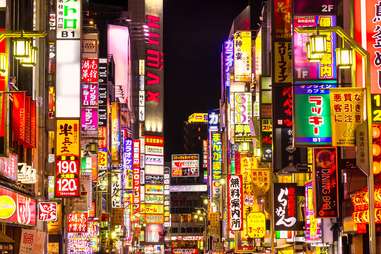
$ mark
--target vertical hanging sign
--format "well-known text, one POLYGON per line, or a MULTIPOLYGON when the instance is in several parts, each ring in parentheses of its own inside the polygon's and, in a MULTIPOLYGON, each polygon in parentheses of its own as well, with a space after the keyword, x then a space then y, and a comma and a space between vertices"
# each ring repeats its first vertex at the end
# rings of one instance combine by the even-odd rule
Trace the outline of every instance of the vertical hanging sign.
POLYGON ((229 227, 231 231, 238 231, 242 229, 243 223, 243 201, 242 180, 242 176, 240 175, 228 175, 228 191, 227 189, 228 197, 228 215, 229 227))
POLYGON ((274 183, 274 212, 275 230, 288 230, 286 231, 296 230, 297 228, 296 197, 296 183, 274 183))

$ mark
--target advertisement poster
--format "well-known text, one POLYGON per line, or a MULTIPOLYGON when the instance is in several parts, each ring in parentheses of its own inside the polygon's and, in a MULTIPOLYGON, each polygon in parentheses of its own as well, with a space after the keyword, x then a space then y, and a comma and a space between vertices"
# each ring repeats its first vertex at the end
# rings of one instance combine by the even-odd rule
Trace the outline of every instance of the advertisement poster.
POLYGON ((249 124, 249 119, 252 115, 252 97, 251 93, 234 93, 234 114, 235 118, 234 123, 237 124, 249 124))
POLYGON ((81 127, 83 131, 97 131, 98 125, 98 109, 96 108, 82 108, 81 111, 81 127))
POLYGON ((81 82, 84 83, 98 83, 99 76, 98 73, 98 59, 83 59, 81 62, 81 82))
POLYGON ((57 202, 39 202, 38 205, 38 219, 41 221, 56 221, 57 219, 57 202))
POLYGON ((254 238, 263 238, 265 237, 266 229, 266 221, 265 214, 261 212, 250 212, 247 217, 248 233, 249 237, 254 238))
POLYGON ((332 148, 314 148, 314 167, 315 175, 314 173, 315 187, 315 205, 316 217, 321 218, 330 218, 338 216, 338 184, 337 173, 338 175, 337 166, 337 153, 336 148, 330 147, 332 148))
POLYGON ((198 177, 199 175, 199 155, 197 154, 172 154, 172 177, 198 177))
POLYGON ((306 85, 294 86, 295 108, 299 109, 294 111, 295 145, 330 145, 332 141, 331 124, 330 105, 329 88, 335 88, 336 84, 317 83, 306 85))
POLYGON ((242 229, 243 223, 243 205, 242 176, 238 175, 228 175, 228 182, 227 180, 228 188, 228 215, 229 229, 232 231, 238 231, 242 229))
POLYGON ((21 236, 19 254, 26 254, 43 253, 44 251, 44 246, 46 235, 46 233, 39 231, 31 229, 24 229, 24 227, 21 231, 21 236))
POLYGON ((297 229, 297 213, 296 208, 297 210, 296 201, 296 183, 274 183, 274 212, 275 230, 284 230, 288 231, 297 229))
POLYGON ((98 85, 96 84, 83 84, 81 85, 82 89, 82 106, 87 107, 97 107, 98 105, 99 94, 98 93, 98 85))
POLYGON ((363 121, 364 104, 363 99, 364 98, 363 93, 364 93, 362 88, 350 88, 336 88, 330 89, 330 100, 331 114, 332 136, 332 146, 355 146, 355 130, 358 125, 363 121))

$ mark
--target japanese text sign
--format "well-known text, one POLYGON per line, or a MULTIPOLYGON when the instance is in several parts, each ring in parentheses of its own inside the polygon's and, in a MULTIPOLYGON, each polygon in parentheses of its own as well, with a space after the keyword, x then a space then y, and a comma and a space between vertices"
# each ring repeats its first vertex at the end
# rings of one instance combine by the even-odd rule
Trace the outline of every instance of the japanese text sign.
POLYGON ((381 94, 372 94, 371 96, 371 100, 372 118, 372 122, 375 123, 381 123, 381 94))
POLYGON ((248 214, 247 218, 248 230, 247 230, 249 237, 254 238, 264 238, 266 231, 266 221, 265 214, 261 212, 252 212, 248 214))
POLYGON ((81 127, 83 131, 97 131, 98 125, 98 109, 96 108, 82 108, 81 111, 81 127))
POLYGON ((296 211, 296 184, 292 183, 274 183, 274 214, 275 230, 295 230, 297 226, 296 211))
POLYGON ((56 127, 57 125, 56 134, 56 156, 66 155, 67 156, 79 156, 79 146, 80 148, 79 139, 80 135, 79 134, 79 120, 69 119, 57 119, 56 127))
POLYGON ((81 85, 82 89, 82 106, 89 107, 94 107, 98 106, 98 96, 99 98, 98 89, 98 85, 94 84, 83 84, 81 85))
POLYGON ((225 87, 229 87, 230 85, 230 74, 231 68, 233 65, 233 56, 234 44, 233 40, 228 40, 224 42, 223 51, 223 78, 225 87))
POLYGON ((314 200, 313 185, 312 181, 305 183, 305 234, 306 242, 315 242, 320 240, 321 241, 322 232, 321 231, 321 220, 320 218, 316 218, 314 210, 314 200))
POLYGON ((99 78, 98 71, 98 59, 83 59, 81 62, 81 82, 86 83, 98 83, 99 78))
POLYGON ((81 31, 81 0, 57 0, 56 4, 57 8, 57 39, 79 39, 81 31))
POLYGON ((72 233, 86 233, 88 229, 88 216, 87 212, 77 212, 75 213, 69 213, 67 216, 67 232, 72 233))
POLYGON ((274 29, 273 31, 274 35, 274 39, 291 39, 291 22, 292 10, 291 12, 292 5, 292 1, 290 0, 274 0, 274 10, 273 25, 274 29))
POLYGON ((251 46, 251 31, 237 31, 234 35, 234 81, 250 82, 251 80, 252 71, 251 46))
POLYGON ((292 51, 291 42, 274 42, 274 83, 278 83, 276 84, 283 83, 281 84, 287 83, 291 83, 292 81, 292 51))
POLYGON ((294 88, 295 106, 298 110, 295 110, 294 116, 295 134, 295 143, 298 145, 326 145, 330 144, 332 140, 331 133, 330 103, 329 98, 329 89, 337 86, 333 84, 326 84, 314 83, 316 84, 295 86, 294 88))
POLYGON ((38 205, 38 219, 41 221, 56 221, 57 219, 57 203, 55 202, 39 202, 38 205))
MULTIPOLYGON (((294 80, 336 80, 336 57, 335 53, 336 43, 336 37, 335 33, 325 32, 318 33, 326 36, 326 44, 327 52, 323 54, 321 60, 317 62, 312 62, 307 59, 307 50, 306 45, 309 40, 309 34, 294 32, 293 40, 294 74, 294 80)), ((321 26, 325 27, 336 26, 336 20, 334 16, 294 16, 294 27, 296 28, 321 26)))
POLYGON ((14 181, 16 181, 17 177, 18 165, 18 155, 14 153, 9 153, 8 157, 0 157, 0 175, 1 175, 14 181))
POLYGON ((337 167, 337 153, 336 148, 314 148, 314 158, 315 180, 315 205, 316 217, 321 218, 338 217, 338 187, 337 176, 338 172, 337 167))
POLYGON ((70 157, 61 156, 59 159, 58 157, 56 161, 55 196, 58 197, 75 197, 80 195, 79 174, 79 160, 72 156, 70 157))
POLYGON ((316 0, 312 1, 298 0, 293 0, 294 4, 293 6, 294 8, 294 15, 335 15, 337 10, 337 0, 316 0))
POLYGON ((355 146, 355 129, 363 120, 364 105, 363 98, 363 88, 334 88, 330 90, 330 100, 331 114, 332 136, 332 146, 355 146))
POLYGON ((238 175, 229 175, 228 178, 228 191, 227 189, 228 195, 228 215, 229 227, 231 231, 238 231, 242 229, 243 221, 243 201, 242 180, 242 176, 238 175))
POLYGON ((211 139, 212 163, 212 168, 213 180, 217 180, 221 179, 222 171, 222 144, 221 133, 217 132, 212 132, 211 135, 211 139))

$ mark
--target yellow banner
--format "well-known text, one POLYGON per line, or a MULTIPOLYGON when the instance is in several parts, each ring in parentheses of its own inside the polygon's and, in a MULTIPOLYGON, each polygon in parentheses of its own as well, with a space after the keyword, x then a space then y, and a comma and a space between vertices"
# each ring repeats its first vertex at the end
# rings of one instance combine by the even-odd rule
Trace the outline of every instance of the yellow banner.
POLYGON ((264 238, 266 231, 266 219, 264 213, 260 212, 253 212, 248 214, 247 218, 248 232, 247 232, 249 237, 254 238, 264 238))
POLYGON ((100 151, 98 153, 98 168, 103 169, 107 169, 108 159, 107 152, 101 151, 100 151))
POLYGON ((332 146, 355 146, 355 129, 363 120, 364 103, 363 100, 363 88, 331 88, 330 91, 331 124, 332 130, 332 146))
POLYGON ((58 119, 56 122, 56 156, 79 156, 80 154, 79 132, 80 128, 79 123, 79 119, 58 119))
POLYGON ((276 83, 291 83, 292 81, 292 61, 291 57, 292 53, 291 46, 291 42, 274 42, 274 72, 275 70, 274 81, 276 83))

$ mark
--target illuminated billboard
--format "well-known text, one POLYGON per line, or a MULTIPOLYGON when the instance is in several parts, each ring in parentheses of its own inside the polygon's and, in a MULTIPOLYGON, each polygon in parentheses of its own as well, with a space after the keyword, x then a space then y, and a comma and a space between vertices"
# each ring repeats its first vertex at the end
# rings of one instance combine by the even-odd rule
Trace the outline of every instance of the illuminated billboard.
POLYGON ((172 154, 172 173, 172 177, 198 177, 199 175, 199 155, 197 154, 172 154))
POLYGON ((252 66, 251 46, 252 48, 251 41, 251 31, 237 31, 234 35, 234 81, 250 82, 252 73, 252 66))
POLYGON ((145 24, 148 29, 148 37, 146 41, 145 56, 145 76, 146 80, 145 91, 145 130, 147 131, 161 133, 163 130, 163 108, 164 76, 164 64, 163 41, 163 0, 157 1, 147 0, 145 3, 145 24))
POLYGON ((131 63, 130 40, 130 36, 128 26, 108 25, 107 34, 108 55, 111 55, 113 60, 115 64, 115 71, 114 75, 115 79, 115 101, 122 103, 127 103, 130 110, 132 106, 131 93, 131 63))
POLYGON ((295 139, 295 145, 329 145, 332 141, 331 126, 330 105, 329 88, 336 87, 336 84, 314 83, 314 84, 294 86, 294 101, 296 109, 294 113, 295 139))

